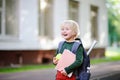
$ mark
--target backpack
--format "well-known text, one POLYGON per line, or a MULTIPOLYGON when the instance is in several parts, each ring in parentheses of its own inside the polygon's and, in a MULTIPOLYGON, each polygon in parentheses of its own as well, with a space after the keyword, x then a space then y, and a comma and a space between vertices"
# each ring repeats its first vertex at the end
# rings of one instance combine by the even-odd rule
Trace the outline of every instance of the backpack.
MULTIPOLYGON (((86 50, 85 50, 80 39, 75 39, 80 41, 75 41, 72 47, 71 52, 73 52, 75 55, 78 48, 80 44, 81 46, 82 44, 83 50, 84 48, 83 52, 83 61, 80 67, 77 68, 75 72, 76 76, 76 80, 89 80, 91 75, 90 70, 90 60, 89 55, 86 54, 86 50)), ((61 49, 63 44, 64 44, 65 41, 61 41, 59 44, 58 49, 58 53, 59 53, 61 49)))

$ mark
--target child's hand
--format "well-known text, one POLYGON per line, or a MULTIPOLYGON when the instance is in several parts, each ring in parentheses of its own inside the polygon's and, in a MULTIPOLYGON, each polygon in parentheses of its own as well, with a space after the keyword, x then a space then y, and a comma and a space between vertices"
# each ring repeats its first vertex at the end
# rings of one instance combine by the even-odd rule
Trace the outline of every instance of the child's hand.
POLYGON ((55 57, 53 57, 53 63, 56 64, 58 63, 58 59, 55 57))
POLYGON ((65 76, 67 76, 67 74, 64 68, 62 71, 61 69, 61 73, 65 76))

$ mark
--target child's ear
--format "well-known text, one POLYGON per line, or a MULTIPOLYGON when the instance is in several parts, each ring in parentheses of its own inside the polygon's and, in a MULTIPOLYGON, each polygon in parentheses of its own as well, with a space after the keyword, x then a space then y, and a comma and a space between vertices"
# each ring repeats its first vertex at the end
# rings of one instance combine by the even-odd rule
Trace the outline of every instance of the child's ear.
POLYGON ((78 34, 74 31, 73 30, 73 34, 76 38, 77 35, 78 34))

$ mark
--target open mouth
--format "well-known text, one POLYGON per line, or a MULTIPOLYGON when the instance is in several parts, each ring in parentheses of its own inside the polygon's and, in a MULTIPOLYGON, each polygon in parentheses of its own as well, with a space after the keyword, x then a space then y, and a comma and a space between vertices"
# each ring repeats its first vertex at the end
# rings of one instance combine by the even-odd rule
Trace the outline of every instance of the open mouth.
POLYGON ((67 36, 67 34, 63 34, 63 36, 67 36))

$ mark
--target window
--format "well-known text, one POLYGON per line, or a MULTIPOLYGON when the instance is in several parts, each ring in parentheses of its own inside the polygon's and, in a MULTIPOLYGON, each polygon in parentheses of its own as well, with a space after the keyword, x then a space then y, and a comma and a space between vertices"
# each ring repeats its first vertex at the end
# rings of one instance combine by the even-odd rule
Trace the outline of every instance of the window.
POLYGON ((1 17, 2 15, 0 10, 0 35, 1 33, 1 25, 2 27, 1 23, 2 19, 1 17))
POLYGON ((13 37, 17 37, 18 35, 18 0, 0 0, 0 38, 1 36, 4 37, 8 37, 8 36, 12 38, 13 37))
POLYGON ((69 0, 69 19, 70 19, 74 20, 78 22, 79 16, 79 2, 74 0, 69 0))
POLYGON ((2 0, 0 0, 0 35, 1 33, 1 29, 2 23, 1 25, 2 19, 2 0))
POLYGON ((5 10, 6 14, 6 25, 5 34, 8 35, 17 36, 18 34, 18 3, 17 5, 18 0, 6 0, 6 12, 5 10))
POLYGON ((0 7, 2 7, 2 0, 0 0, 0 7))
POLYGON ((97 39, 98 37, 98 32, 97 34, 98 30, 98 7, 96 6, 91 6, 91 29, 92 35, 92 39, 97 39))
POLYGON ((53 21, 52 23, 53 19, 52 21, 53 17, 52 14, 53 16, 53 4, 52 0, 39 0, 39 36, 43 36, 51 38, 53 37, 53 30, 52 32, 53 28, 53 21))

